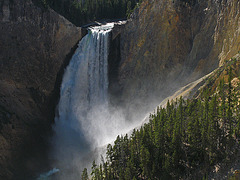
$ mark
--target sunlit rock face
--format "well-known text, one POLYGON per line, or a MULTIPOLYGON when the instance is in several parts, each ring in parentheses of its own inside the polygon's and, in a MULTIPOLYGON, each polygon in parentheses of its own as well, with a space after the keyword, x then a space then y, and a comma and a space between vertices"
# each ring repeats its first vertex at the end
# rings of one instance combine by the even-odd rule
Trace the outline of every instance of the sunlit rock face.
POLYGON ((121 101, 128 101, 130 111, 139 108, 147 109, 146 104, 156 103, 177 88, 208 73, 223 63, 224 60, 230 58, 240 50, 240 33, 239 29, 240 19, 240 2, 236 0, 225 1, 209 0, 200 1, 196 0, 191 1, 175 0, 174 1, 164 0, 160 1, 146 0, 135 11, 131 18, 122 30, 121 37, 121 59, 118 78, 122 96, 121 101))
POLYGON ((49 133, 50 127, 50 123, 53 121, 55 105, 57 100, 57 88, 60 84, 65 64, 71 56, 67 57, 71 50, 77 43, 81 37, 81 30, 65 19, 49 9, 41 9, 37 7, 29 0, 4 0, 0 2, 0 99, 0 179, 32 179, 35 170, 41 167, 43 163, 42 161, 44 154, 44 143, 43 138, 49 133), (39 151, 42 153, 35 154, 39 151))

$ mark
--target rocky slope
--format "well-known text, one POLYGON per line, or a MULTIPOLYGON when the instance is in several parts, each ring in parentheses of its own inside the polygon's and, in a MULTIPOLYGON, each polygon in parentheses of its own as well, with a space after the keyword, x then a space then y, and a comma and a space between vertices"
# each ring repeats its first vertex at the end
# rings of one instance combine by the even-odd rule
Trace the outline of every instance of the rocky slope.
MULTIPOLYGON (((164 0, 160 1, 152 0, 145 0, 134 13, 122 31, 120 40, 121 44, 121 60, 118 72, 119 89, 122 93, 122 101, 128 100, 128 109, 132 111, 140 108, 147 109, 146 104, 157 104, 167 95, 177 88, 182 86, 210 72, 223 63, 225 59, 228 59, 237 53, 240 49, 240 2, 237 0, 231 0, 227 1, 223 0, 192 0, 188 1, 180 0, 164 0)), ((155 106, 148 106, 151 109, 155 106)))
POLYGON ((0 179, 25 179, 32 178, 37 169, 41 167, 44 163, 43 158, 47 146, 44 139, 46 135, 50 132, 50 124, 53 120, 54 116, 54 109, 57 101, 58 93, 58 88, 61 82, 61 76, 74 48, 81 37, 81 29, 74 26, 68 21, 50 9, 42 9, 36 6, 29 0, 4 0, 0 2, 0 99, 0 179))
MULTIPOLYGON (((233 89, 237 87, 240 81, 240 69, 239 71, 240 65, 240 54, 237 54, 227 61, 221 66, 217 68, 208 74, 180 88, 172 94, 163 100, 154 110, 155 111, 151 111, 151 114, 155 114, 153 113, 156 112, 158 107, 163 107, 164 109, 167 105, 167 102, 176 101, 176 99, 180 99, 181 97, 185 100, 192 99, 196 99, 200 97, 202 92, 208 90, 209 90, 210 94, 214 94, 217 90, 215 89, 219 86, 221 78, 222 80, 223 78, 226 84, 228 81, 228 71, 230 67, 233 69, 232 72, 233 80, 231 81, 233 88, 233 89)), ((142 124, 149 122, 149 116, 146 116, 144 119, 142 124)))

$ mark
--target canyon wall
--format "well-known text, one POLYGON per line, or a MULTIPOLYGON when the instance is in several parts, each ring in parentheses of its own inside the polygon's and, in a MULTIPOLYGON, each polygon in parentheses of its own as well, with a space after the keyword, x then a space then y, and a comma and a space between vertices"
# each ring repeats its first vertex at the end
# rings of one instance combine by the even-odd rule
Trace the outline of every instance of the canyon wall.
POLYGON ((40 8, 34 4, 29 0, 4 0, 0 2, 0 101, 0 179, 33 179, 35 172, 44 165, 47 166, 44 161, 47 144, 46 139, 51 131, 51 124, 54 118, 54 110, 58 100, 59 88, 64 68, 70 59, 74 49, 81 37, 81 29, 76 27, 64 18, 47 7, 40 8))
POLYGON ((159 1, 153 0, 144 0, 141 4, 134 12, 128 22, 122 30, 121 35, 121 61, 118 70, 118 87, 121 97, 120 102, 125 101, 130 111, 141 108, 150 110, 157 104, 167 95, 171 94, 177 88, 210 72, 224 63, 224 60, 228 59, 235 55, 240 49, 240 1, 236 0, 176 0, 163 0, 159 1), (146 105, 154 104, 152 107, 146 105))
MULTIPOLYGON (((144 0, 134 12, 128 22, 120 28, 119 33, 113 33, 113 39, 110 49, 109 70, 110 92, 114 95, 112 99, 124 107, 128 115, 132 114, 137 117, 153 109, 160 101, 180 87, 210 72, 223 64, 225 60, 230 58, 239 52, 240 48, 240 2, 235 0, 144 0)), ((70 59, 76 45, 81 37, 81 29, 74 26, 68 21, 47 7, 39 8, 29 0, 1 0, 0 5, 0 129, 0 179, 32 179, 36 171, 45 164, 48 171, 44 151, 47 155, 47 144, 46 139, 51 131, 51 124, 54 118, 54 110, 56 106, 63 72, 66 65, 70 59)), ((134 118, 129 115, 129 119, 134 118)))

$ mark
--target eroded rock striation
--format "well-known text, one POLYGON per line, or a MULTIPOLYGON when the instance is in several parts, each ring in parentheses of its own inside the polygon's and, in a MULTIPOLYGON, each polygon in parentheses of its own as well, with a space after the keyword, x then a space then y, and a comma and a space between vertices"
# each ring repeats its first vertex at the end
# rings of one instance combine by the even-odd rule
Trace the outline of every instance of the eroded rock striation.
MULTIPOLYGON (((240 2, 237 0, 231 0, 227 1, 223 0, 192 0, 188 1, 184 0, 164 0, 160 1, 152 0, 144 0, 141 4, 135 11, 123 29, 121 35, 121 59, 118 76, 119 89, 121 89, 122 101, 127 101, 129 111, 140 108, 147 109, 146 104, 158 104, 164 97, 185 84, 205 75, 224 63, 224 60, 233 57, 240 49, 240 2)), ((154 108, 149 105, 149 109, 154 108)))
POLYGON ((64 68, 70 59, 72 51, 81 37, 81 29, 76 27, 64 18, 48 8, 40 8, 36 6, 29 0, 4 0, 0 2, 0 179, 32 179, 37 169, 42 167, 44 163, 42 159, 46 145, 45 137, 50 131, 51 127, 50 125, 54 117, 54 109, 56 105, 58 97, 58 92, 64 68))

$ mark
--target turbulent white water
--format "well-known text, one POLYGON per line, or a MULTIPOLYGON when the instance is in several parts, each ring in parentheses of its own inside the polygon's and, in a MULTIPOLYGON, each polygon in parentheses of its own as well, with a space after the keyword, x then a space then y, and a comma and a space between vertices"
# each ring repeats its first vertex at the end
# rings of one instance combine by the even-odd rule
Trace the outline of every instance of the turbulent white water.
POLYGON ((109 33, 114 24, 108 24, 104 26, 95 27, 90 29, 88 35, 86 36, 80 41, 79 46, 72 58, 69 65, 66 70, 61 87, 60 100, 58 109, 59 113, 59 117, 56 118, 56 125, 59 126, 60 124, 64 126, 64 128, 68 127, 74 131, 78 133, 81 128, 81 132, 80 136, 83 136, 82 131, 85 131, 84 135, 89 137, 88 135, 90 132, 84 130, 90 130, 96 133, 102 133, 98 127, 96 127, 97 123, 95 119, 99 118, 96 113, 100 110, 95 108, 101 108, 101 111, 106 111, 108 108, 108 98, 107 94, 108 88, 108 55, 109 33))
POLYGON ((117 135, 129 130, 130 126, 126 125, 124 119, 119 111, 115 111, 110 113, 108 99, 108 65, 109 43, 109 38, 110 32, 114 25, 114 23, 109 23, 105 25, 90 28, 88 34, 80 41, 77 49, 71 60, 69 65, 66 69, 63 79, 60 92, 60 99, 58 107, 58 115, 55 119, 55 123, 54 127, 55 135, 52 140, 52 149, 51 156, 53 163, 53 167, 59 168, 61 173, 64 173, 56 179, 79 179, 79 174, 83 168, 89 165, 92 161, 94 157, 92 152, 97 148, 107 144, 115 139, 117 135))

